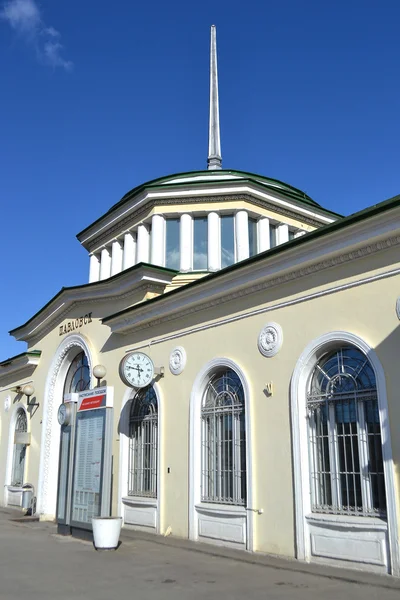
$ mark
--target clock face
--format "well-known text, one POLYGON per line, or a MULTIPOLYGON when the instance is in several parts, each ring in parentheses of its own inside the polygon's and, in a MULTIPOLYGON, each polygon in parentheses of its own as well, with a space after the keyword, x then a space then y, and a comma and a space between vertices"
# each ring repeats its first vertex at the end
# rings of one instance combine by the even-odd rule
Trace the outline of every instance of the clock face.
POLYGON ((123 382, 130 387, 141 388, 145 387, 150 384, 154 376, 154 365, 151 359, 145 354, 141 352, 134 352, 125 356, 120 363, 120 376, 123 382))
POLYGON ((58 423, 61 425, 68 425, 70 421, 71 412, 70 407, 69 405, 62 403, 59 407, 57 415, 58 423))

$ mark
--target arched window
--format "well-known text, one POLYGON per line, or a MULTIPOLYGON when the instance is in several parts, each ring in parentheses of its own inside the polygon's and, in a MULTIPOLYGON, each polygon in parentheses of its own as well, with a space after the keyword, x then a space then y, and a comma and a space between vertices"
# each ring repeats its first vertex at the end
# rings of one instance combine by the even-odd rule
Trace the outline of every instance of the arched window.
POLYGON ((386 516, 385 487, 377 391, 374 371, 366 356, 359 350, 351 346, 344 346, 324 355, 315 367, 310 378, 307 399, 311 494, 313 512, 367 516, 386 516))
POLYGON ((71 393, 84 391, 90 388, 90 371, 88 361, 85 352, 81 351, 73 360, 68 370, 65 381, 63 395, 71 393))
POLYGON ((24 481, 25 463, 27 444, 19 442, 19 434, 27 433, 27 417, 25 411, 22 409, 18 409, 16 420, 14 442, 14 449, 12 470, 11 485, 18 486, 22 486, 24 481))
POLYGON ((201 416, 202 428, 201 438, 202 450, 202 469, 201 498, 203 502, 242 505, 246 505, 246 446, 244 390, 239 377, 231 368, 218 371, 210 378, 202 400, 201 416))
POLYGON ((158 441, 158 408, 157 397, 153 387, 149 386, 137 392, 132 402, 129 425, 130 431, 128 477, 128 495, 157 498, 157 467, 158 459, 157 455, 158 441))

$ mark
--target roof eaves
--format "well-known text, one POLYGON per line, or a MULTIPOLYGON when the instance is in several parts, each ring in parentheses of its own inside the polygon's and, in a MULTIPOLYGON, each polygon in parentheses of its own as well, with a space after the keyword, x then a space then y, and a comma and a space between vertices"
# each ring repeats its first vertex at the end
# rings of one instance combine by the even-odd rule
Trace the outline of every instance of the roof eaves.
POLYGON ((37 358, 41 356, 42 352, 38 350, 32 350, 34 351, 30 351, 24 352, 4 360, 0 362, 0 367, 4 367, 9 365, 16 361, 18 359, 25 357, 37 357, 37 358))
POLYGON ((9 335, 13 336, 18 331, 29 325, 31 323, 62 294, 69 291, 82 289, 91 286, 92 290, 94 286, 98 287, 105 284, 116 280, 125 276, 131 272, 144 268, 159 272, 163 272, 174 276, 180 272, 176 270, 141 262, 128 269, 126 269, 115 275, 105 280, 68 287, 62 287, 58 293, 57 293, 38 311, 27 321, 22 325, 15 328, 9 331, 9 335))
MULTIPOLYGON (((338 217, 343 216, 339 214, 324 208, 305 193, 297 188, 279 180, 270 178, 252 173, 230 169, 226 170, 211 171, 207 170, 184 172, 161 177, 139 185, 126 193, 124 196, 105 213, 77 234, 78 239, 100 221, 105 217, 113 212, 133 197, 143 191, 150 188, 155 188, 159 186, 165 188, 162 183, 171 179, 183 179, 189 176, 203 175, 208 175, 211 180, 213 176, 217 177, 223 174, 244 175, 248 179, 255 183, 263 183, 267 186, 272 183, 282 186, 284 192, 310 206, 314 206, 323 212, 338 217)), ((226 185, 226 180, 217 180, 213 183, 226 185)), ((187 185, 187 182, 170 184, 174 186, 180 186, 187 185)), ((278 190, 272 185, 268 186, 276 191, 278 190)))
POLYGON ((319 238, 350 226, 386 211, 400 206, 400 194, 389 199, 326 225, 304 235, 272 248, 266 251, 212 273, 204 277, 194 281, 160 296, 149 299, 139 304, 110 315, 102 320, 102 323, 106 323, 117 317, 171 297, 173 295, 181 294, 195 286, 205 285, 209 281, 246 267, 247 266, 259 262, 265 258, 283 253, 303 244, 310 243, 319 238))

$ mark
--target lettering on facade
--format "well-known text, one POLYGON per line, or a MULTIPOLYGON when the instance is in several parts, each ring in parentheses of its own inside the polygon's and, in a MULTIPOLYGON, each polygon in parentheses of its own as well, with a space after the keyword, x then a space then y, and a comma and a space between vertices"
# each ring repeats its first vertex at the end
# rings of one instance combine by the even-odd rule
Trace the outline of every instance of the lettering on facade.
POLYGON ((59 335, 61 336, 76 330, 87 324, 92 322, 92 312, 90 312, 81 317, 77 318, 74 320, 69 321, 65 324, 59 327, 59 335))

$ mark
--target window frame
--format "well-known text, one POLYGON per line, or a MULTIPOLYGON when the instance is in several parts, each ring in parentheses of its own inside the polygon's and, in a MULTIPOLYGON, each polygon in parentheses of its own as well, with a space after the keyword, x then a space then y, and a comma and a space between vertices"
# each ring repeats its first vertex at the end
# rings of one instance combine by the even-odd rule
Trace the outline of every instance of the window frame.
POLYGON ((241 379, 234 369, 227 367, 221 367, 210 374, 202 395, 200 411, 200 429, 201 465, 200 498, 202 503, 206 503, 239 506, 246 506, 247 500, 247 440, 245 391, 241 379), (216 407, 216 403, 223 394, 230 396, 236 395, 240 400, 236 404, 224 404, 216 407), (227 438, 223 429, 230 421, 231 426, 227 438), (209 393, 212 387, 215 395, 209 402, 209 393), (223 469, 225 463, 232 464, 232 469, 223 469), (222 491, 228 489, 231 493, 224 496, 222 491), (228 383, 234 381, 236 389, 228 383), (217 389, 222 381, 222 390, 217 389), (218 435, 214 436, 217 429, 218 435))
POLYGON ((152 385, 137 391, 131 402, 128 423, 128 462, 127 497, 139 497, 145 499, 158 499, 159 456, 159 399, 155 387, 152 385), (156 410, 151 414, 148 413, 141 416, 134 416, 139 402, 143 403, 150 392, 152 396, 150 403, 155 404, 156 410), (150 447, 149 487, 146 485, 145 478, 146 474, 144 465, 145 458, 144 445, 149 443, 150 447), (133 435, 140 432, 140 440, 133 435), (146 443, 144 433, 150 441, 146 443), (140 465, 136 464, 139 457, 140 465))
POLYGON ((350 515, 354 516, 386 518, 386 497, 381 430, 379 416, 378 390, 372 365, 362 351, 348 344, 343 344, 322 354, 316 362, 310 374, 307 386, 306 403, 308 451, 311 510, 313 514, 350 515), (354 389, 338 393, 330 392, 320 393, 310 392, 318 375, 322 381, 327 380, 333 389, 334 379, 349 381, 354 385, 354 389), (379 432, 369 433, 367 415, 367 402, 371 402, 371 410, 377 409, 379 432), (368 389, 356 386, 358 378, 366 366, 369 371, 369 375, 373 377, 373 387, 368 389), (376 472, 370 469, 371 459, 369 444, 371 434, 374 441, 374 462, 376 469, 379 461, 380 471, 376 472), (377 478, 376 488, 381 506, 374 507, 372 476, 377 478), (325 413, 326 432, 320 433, 321 413, 325 413), (360 361, 359 370, 351 373, 351 362, 360 361), (326 367, 332 359, 337 372, 333 372, 326 367), (336 412, 340 408, 343 420, 338 420, 336 412), (354 497, 354 506, 350 505, 351 489, 354 497), (345 424, 349 425, 349 432, 345 432, 345 424), (347 504, 342 500, 347 494, 347 504), (339 456, 342 446, 342 462, 339 456), (321 471, 321 455, 324 469, 321 471), (346 421, 345 415, 346 411, 348 416, 346 421), (330 502, 325 501, 330 497, 330 502))
POLYGON ((25 481, 26 459, 28 444, 15 442, 15 434, 20 433, 28 433, 28 421, 26 411, 21 407, 19 407, 16 412, 14 428, 13 427, 14 432, 13 451, 11 467, 11 477, 10 482, 11 486, 22 487, 25 481), (24 427, 20 429, 20 418, 22 417, 24 421, 24 427), (19 464, 23 463, 21 467, 16 464, 19 455, 19 464), (17 478, 17 473, 19 472, 20 476, 21 477, 17 478), (22 482, 18 480, 22 478, 22 482))
POLYGON ((237 263, 236 235, 236 221, 234 213, 225 213, 221 212, 223 213, 219 213, 220 221, 220 248, 221 270, 237 263), (227 265, 223 266, 223 250, 222 231, 222 227, 223 219, 229 216, 232 220, 233 228, 232 226, 233 250, 233 262, 227 265))

